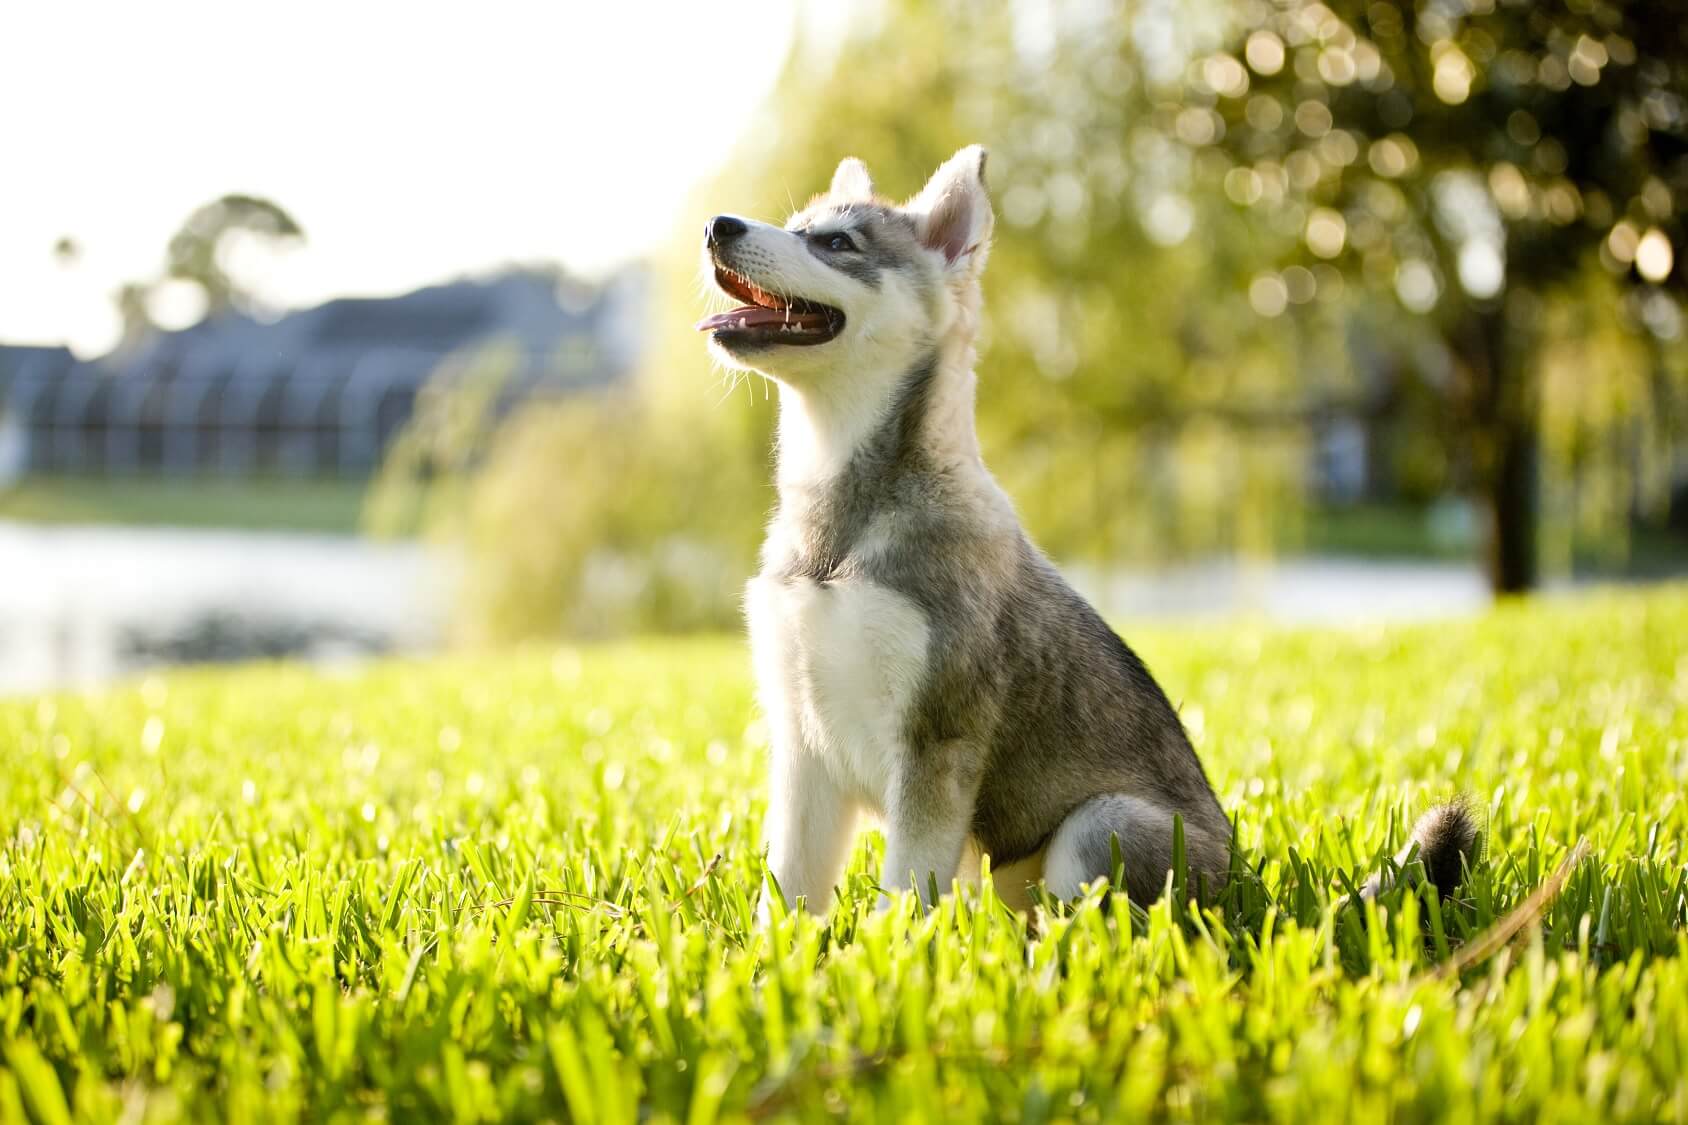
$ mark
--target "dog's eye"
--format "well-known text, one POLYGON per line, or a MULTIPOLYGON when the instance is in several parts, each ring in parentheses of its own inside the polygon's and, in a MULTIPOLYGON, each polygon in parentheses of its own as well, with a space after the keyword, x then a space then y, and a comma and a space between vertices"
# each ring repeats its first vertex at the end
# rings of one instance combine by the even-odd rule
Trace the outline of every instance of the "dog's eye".
POLYGON ((840 233, 820 236, 823 243, 828 250, 835 252, 848 252, 857 250, 855 244, 846 234, 840 233))

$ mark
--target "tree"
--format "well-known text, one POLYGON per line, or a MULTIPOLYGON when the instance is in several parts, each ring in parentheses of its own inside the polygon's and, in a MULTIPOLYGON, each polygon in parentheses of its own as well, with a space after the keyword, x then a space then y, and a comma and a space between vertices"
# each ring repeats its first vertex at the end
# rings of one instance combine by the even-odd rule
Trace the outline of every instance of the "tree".
MULTIPOLYGON (((1184 143, 1225 154, 1224 191, 1235 204, 1298 236, 1294 258, 1333 266, 1364 289, 1385 291, 1432 324, 1456 363, 1442 396, 1488 516, 1486 563, 1496 592, 1528 590, 1538 579, 1536 536, 1540 469, 1539 380, 1543 311, 1551 300, 1589 292, 1577 283, 1590 268, 1608 271, 1628 292, 1623 309, 1659 342, 1680 336, 1684 193, 1688 185, 1688 25, 1673 6, 1638 0, 1289 0, 1281 5, 1254 0, 1240 5, 1225 49, 1194 62, 1178 92, 1179 110, 1162 116, 1184 143)), ((1257 282, 1256 305, 1271 313, 1283 306, 1271 275, 1257 282)))
MULTIPOLYGON (((247 235, 273 247, 303 241, 304 231, 286 210, 269 199, 230 193, 199 207, 186 218, 167 244, 163 269, 159 275, 122 284, 113 296, 123 325, 118 351, 133 348, 157 330, 151 302, 169 282, 189 283, 203 292, 205 318, 234 309, 249 311, 255 300, 240 279, 230 272, 228 259, 234 239, 247 235)), ((80 252, 79 245, 67 237, 56 243, 55 254, 63 261, 73 261, 80 252)))
POLYGON ((205 292, 208 317, 248 302, 250 298, 237 278, 230 275, 227 258, 231 238, 241 234, 254 236, 273 245, 303 240, 303 231, 289 213, 268 199, 231 193, 202 206, 191 213, 168 243, 165 273, 168 278, 196 282, 205 292))

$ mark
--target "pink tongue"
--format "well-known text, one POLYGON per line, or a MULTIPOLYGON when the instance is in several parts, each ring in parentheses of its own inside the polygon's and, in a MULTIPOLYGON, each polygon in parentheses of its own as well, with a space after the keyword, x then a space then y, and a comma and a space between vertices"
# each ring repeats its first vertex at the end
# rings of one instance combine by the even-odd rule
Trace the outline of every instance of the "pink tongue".
POLYGON ((715 314, 698 322, 694 329, 701 331, 710 331, 726 328, 747 328, 791 326, 795 330, 816 330, 825 328, 825 314, 811 313, 799 313, 786 310, 769 309, 756 306, 745 306, 722 313, 715 314))

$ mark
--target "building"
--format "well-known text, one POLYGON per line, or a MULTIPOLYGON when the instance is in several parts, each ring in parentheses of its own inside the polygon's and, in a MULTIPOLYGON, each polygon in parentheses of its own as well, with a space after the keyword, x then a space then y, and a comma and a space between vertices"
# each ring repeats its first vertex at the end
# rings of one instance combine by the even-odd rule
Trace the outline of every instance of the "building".
POLYGON ((563 394, 619 379, 635 362, 633 323, 643 296, 637 275, 628 274, 601 288, 587 289, 545 270, 520 270, 481 280, 456 281, 391 298, 346 298, 266 321, 231 312, 181 331, 156 333, 125 351, 84 363, 62 348, 0 347, 0 482, 26 473, 363 475, 371 472, 414 410, 418 391, 455 359, 495 345, 515 359, 499 400, 503 409, 531 396, 563 394))

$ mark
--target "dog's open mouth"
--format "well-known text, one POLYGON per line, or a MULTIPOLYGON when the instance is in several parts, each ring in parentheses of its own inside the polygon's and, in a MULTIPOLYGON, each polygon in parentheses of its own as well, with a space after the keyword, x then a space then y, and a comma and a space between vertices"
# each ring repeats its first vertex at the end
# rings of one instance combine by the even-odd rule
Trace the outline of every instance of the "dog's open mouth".
POLYGON ((746 277, 717 264, 714 273, 716 284, 729 295, 746 303, 740 307, 705 318, 696 325, 697 330, 715 332, 718 339, 793 345, 814 345, 832 340, 842 331, 845 320, 843 312, 827 305, 801 299, 780 297, 757 286, 746 277))

